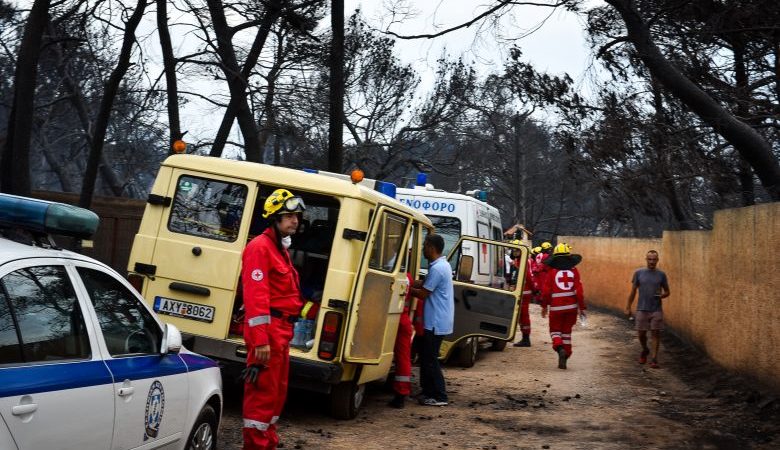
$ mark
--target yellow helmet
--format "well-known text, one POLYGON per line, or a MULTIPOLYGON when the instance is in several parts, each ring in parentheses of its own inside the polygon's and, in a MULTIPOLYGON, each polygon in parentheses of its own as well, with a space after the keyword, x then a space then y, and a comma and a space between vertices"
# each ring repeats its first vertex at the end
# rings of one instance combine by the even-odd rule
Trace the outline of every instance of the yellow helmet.
POLYGON ((532 249, 532 254, 536 255, 542 252, 542 248, 541 246, 537 246, 532 249))
POLYGON ((550 242, 546 241, 541 244, 541 249, 543 250, 547 250, 551 248, 552 248, 552 244, 550 242))
POLYGON ((305 205, 302 198, 294 195, 289 191, 285 189, 278 189, 266 198, 264 205, 264 211, 262 217, 267 218, 274 214, 300 213, 306 210, 305 205))
POLYGON ((521 245, 521 241, 519 239, 515 239, 511 241, 510 240, 510 244, 517 245, 521 245))
POLYGON ((564 243, 560 243, 555 246, 553 253, 555 255, 567 255, 571 253, 571 248, 568 244, 564 243))

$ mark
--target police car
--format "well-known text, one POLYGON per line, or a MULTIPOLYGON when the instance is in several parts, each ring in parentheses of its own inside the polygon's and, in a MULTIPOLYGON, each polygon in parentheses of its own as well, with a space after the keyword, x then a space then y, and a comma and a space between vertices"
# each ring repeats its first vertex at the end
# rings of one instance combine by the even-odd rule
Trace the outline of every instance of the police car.
POLYGON ((0 449, 26 450, 65 449, 215 449, 222 406, 221 377, 215 361, 188 351, 181 346, 181 335, 175 327, 161 322, 126 281, 109 267, 88 257, 58 248, 49 236, 53 233, 82 239, 92 236, 99 218, 91 211, 62 204, 0 194, 0 449))

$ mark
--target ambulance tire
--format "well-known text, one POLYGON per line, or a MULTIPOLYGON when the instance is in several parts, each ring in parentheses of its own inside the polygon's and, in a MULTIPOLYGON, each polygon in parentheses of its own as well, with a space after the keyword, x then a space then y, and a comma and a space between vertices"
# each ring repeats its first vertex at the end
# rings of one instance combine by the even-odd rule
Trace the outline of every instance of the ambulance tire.
POLYGON ((477 337, 468 337, 458 349, 458 357, 457 362, 459 366, 466 368, 473 367, 476 361, 479 348, 479 341, 477 337))
POLYGON ((504 351, 507 345, 507 341, 505 340, 498 339, 494 339, 492 340, 491 341, 491 345, 489 349, 491 351, 501 352, 504 351))
POLYGON ((202 410, 196 421, 188 438, 186 445, 186 450, 215 450, 217 447, 217 439, 218 425, 217 416, 212 406, 206 405, 202 410))
POLYGON ((342 382, 334 386, 331 392, 330 400, 331 404, 331 414, 334 418, 344 420, 350 420, 356 417, 363 402, 365 394, 365 384, 358 385, 355 380, 342 382))

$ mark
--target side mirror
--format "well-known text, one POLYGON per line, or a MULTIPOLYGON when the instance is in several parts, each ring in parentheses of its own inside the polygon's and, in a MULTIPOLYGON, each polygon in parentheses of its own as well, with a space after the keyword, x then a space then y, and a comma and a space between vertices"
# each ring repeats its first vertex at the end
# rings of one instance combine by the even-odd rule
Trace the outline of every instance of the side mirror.
POLYGON ((458 268, 458 272, 457 281, 468 281, 471 279, 473 268, 473 264, 474 260, 472 255, 463 255, 460 260, 460 263, 458 268))
POLYGON ((162 354, 174 353, 174 354, 179 352, 182 346, 182 337, 180 332, 177 327, 171 324, 166 323, 162 341, 161 350, 162 354))

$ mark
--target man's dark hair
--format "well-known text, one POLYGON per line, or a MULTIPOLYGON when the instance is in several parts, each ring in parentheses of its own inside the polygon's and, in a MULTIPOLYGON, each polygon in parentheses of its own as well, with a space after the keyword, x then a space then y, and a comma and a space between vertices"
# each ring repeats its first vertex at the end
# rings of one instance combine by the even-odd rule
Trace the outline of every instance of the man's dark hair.
POLYGON ((427 235, 425 239, 424 244, 428 244, 432 246, 439 254, 443 253, 444 245, 444 240, 442 236, 437 234, 432 233, 427 235))
POLYGON ((658 256, 658 252, 656 250, 652 250, 652 249, 648 251, 647 254, 651 254, 651 253, 656 255, 657 256, 658 256))

